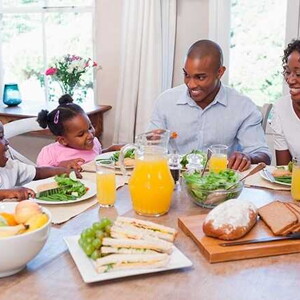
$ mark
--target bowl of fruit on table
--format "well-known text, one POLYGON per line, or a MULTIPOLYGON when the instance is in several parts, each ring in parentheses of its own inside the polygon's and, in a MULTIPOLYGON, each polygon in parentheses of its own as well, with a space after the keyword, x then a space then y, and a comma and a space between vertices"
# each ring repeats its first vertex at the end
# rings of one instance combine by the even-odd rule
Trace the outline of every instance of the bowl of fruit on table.
POLYGON ((47 209, 30 200, 27 200, 19 202, 4 202, 0 203, 0 278, 12 275, 22 270, 26 265, 30 261, 39 253, 47 241, 51 224, 51 214, 47 209))
POLYGON ((183 189, 187 191, 187 193, 190 197, 194 203, 202 207, 208 208, 212 208, 225 201, 231 199, 237 198, 242 191, 244 185, 242 181, 239 181, 240 177, 241 177, 239 173, 233 170, 227 169, 218 173, 212 172, 208 172, 201 176, 201 173, 196 171, 194 172, 184 172, 182 184, 183 184, 183 189))

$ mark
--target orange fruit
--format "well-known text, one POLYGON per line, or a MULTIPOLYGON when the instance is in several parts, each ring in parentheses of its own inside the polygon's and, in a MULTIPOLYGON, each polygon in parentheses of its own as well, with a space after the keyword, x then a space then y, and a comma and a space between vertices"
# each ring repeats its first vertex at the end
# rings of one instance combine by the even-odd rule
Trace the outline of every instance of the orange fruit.
POLYGON ((9 226, 13 226, 18 224, 15 219, 14 214, 3 212, 0 213, 0 214, 7 222, 9 226))

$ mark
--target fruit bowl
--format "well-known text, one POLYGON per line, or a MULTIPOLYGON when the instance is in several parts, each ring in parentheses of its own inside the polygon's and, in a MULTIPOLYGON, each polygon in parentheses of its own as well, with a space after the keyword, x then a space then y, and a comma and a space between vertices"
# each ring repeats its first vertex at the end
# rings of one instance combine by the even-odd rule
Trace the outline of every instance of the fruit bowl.
POLYGON ((238 198, 241 193, 244 186, 243 182, 239 181, 240 177, 239 173, 232 170, 227 170, 223 171, 218 174, 210 172, 206 173, 202 178, 199 173, 183 173, 182 187, 187 193, 194 203, 202 207, 207 208, 213 208, 219 204, 227 200, 232 199, 238 198), (227 190, 231 186, 236 183, 233 187, 227 190))
MULTIPOLYGON (((48 215, 48 222, 41 227, 33 231, 17 235, 10 236, 0 238, 0 278, 12 275, 22 270, 26 265, 29 262, 39 253, 47 241, 51 225, 51 216, 50 212, 46 208, 42 208, 42 211, 48 215)), ((0 202, 0 212, 15 213, 15 208, 18 202, 0 202)))

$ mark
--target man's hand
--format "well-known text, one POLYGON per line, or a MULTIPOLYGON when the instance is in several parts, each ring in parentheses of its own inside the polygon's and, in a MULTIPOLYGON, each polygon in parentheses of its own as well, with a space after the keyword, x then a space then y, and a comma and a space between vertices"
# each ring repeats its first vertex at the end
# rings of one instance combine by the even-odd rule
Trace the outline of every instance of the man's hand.
POLYGON ((81 165, 85 162, 84 159, 80 158, 78 158, 76 159, 68 160, 60 162, 58 166, 61 167, 63 167, 69 169, 73 169, 79 171, 83 170, 82 169, 81 165))
POLYGON ((7 198, 8 199, 16 199, 19 201, 29 199, 30 197, 34 198, 35 196, 35 192, 31 189, 23 187, 18 187, 20 188, 6 189, 1 191, 1 198, 3 199, 7 198))
POLYGON ((228 168, 229 168, 240 171, 244 171, 250 168, 251 164, 251 157, 247 154, 240 152, 233 152, 233 153, 230 157, 228 163, 228 168))

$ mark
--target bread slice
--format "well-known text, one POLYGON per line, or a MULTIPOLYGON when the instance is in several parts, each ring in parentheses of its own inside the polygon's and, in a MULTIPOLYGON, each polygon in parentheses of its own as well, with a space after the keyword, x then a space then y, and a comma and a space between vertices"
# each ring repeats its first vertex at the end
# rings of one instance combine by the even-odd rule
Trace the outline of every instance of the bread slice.
POLYGON ((295 213, 290 210, 283 202, 278 201, 274 201, 258 209, 258 213, 262 220, 265 222, 275 235, 281 235, 290 227, 298 223, 298 219, 295 213))
POLYGON ((292 233, 298 232, 300 227, 300 208, 297 204, 290 202, 286 202, 288 203, 284 203, 296 216, 298 220, 298 222, 294 225, 293 225, 282 232, 282 235, 286 235, 292 233))

